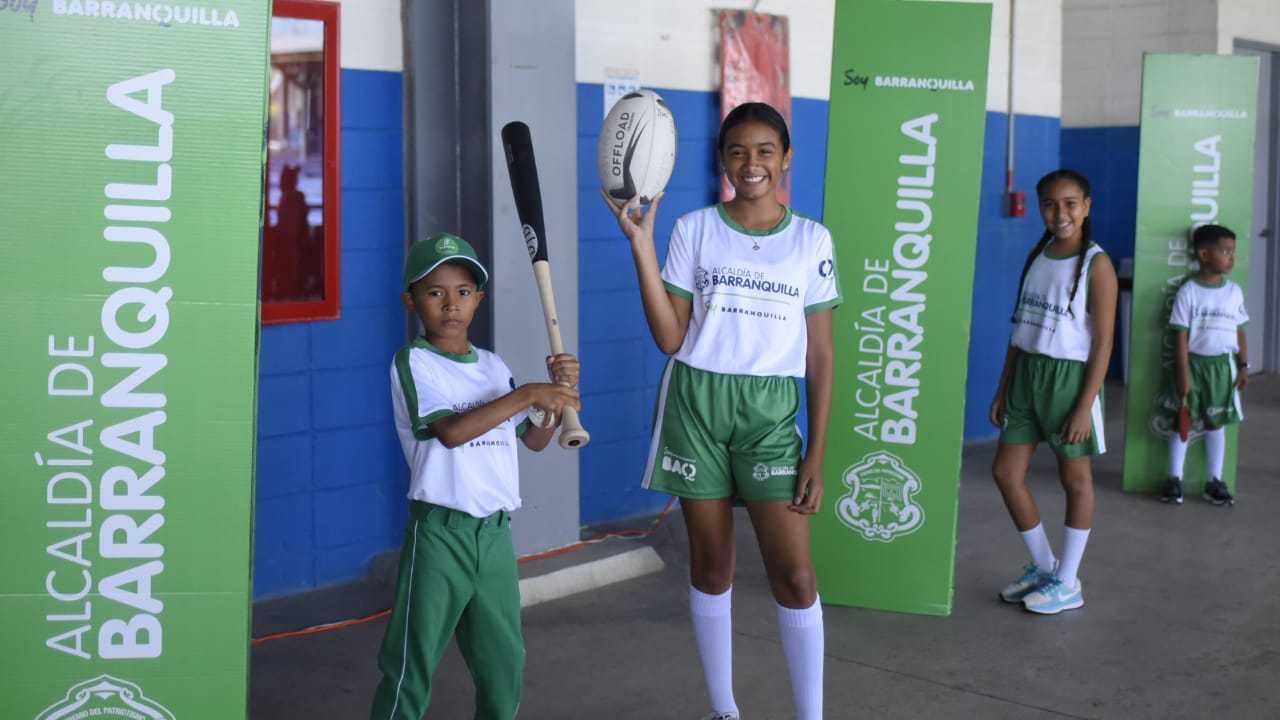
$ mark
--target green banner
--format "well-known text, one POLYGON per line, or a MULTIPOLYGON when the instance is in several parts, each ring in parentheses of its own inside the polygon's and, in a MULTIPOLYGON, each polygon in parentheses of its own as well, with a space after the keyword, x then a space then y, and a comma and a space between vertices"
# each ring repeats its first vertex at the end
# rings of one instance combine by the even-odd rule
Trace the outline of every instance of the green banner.
POLYGON ((247 705, 257 340, 257 304, 269 3, 256 0, 219 0, 197 5, 99 0, 0 0, 0 162, 6 181, 0 200, 5 406, 0 428, 0 548, 0 626, 5 660, 0 679, 0 705, 4 719, 74 720, 107 716, 148 720, 245 718, 247 705))
POLYGON ((879 3, 839 0, 836 10, 824 218, 834 237, 847 302, 835 313, 836 374, 823 513, 813 523, 814 556, 824 603, 938 615, 949 614, 952 600, 958 487, 963 436, 963 408, 984 132, 991 5, 972 3, 879 3))
MULTIPOLYGON (((1141 131, 1123 476, 1124 491, 1158 493, 1168 475, 1168 437, 1173 431, 1161 412, 1165 373, 1171 372, 1174 361, 1173 338, 1167 327, 1173 301, 1194 257, 1190 247, 1190 229, 1201 224, 1223 224, 1237 233, 1236 262, 1230 277, 1247 291, 1259 60, 1250 56, 1148 54, 1144 56, 1141 110, 1141 131)), ((1189 495, 1199 495, 1207 478, 1202 428, 1195 427, 1184 470, 1184 490, 1189 495)), ((1224 482, 1235 488, 1237 428, 1228 426, 1224 482)))

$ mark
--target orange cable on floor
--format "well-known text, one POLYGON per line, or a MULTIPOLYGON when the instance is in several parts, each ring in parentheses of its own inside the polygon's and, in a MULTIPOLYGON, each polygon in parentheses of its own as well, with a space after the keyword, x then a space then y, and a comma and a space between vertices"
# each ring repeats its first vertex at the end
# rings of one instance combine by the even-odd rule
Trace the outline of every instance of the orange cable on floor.
MULTIPOLYGON (((519 557, 516 562, 522 563, 563 554, 612 538, 641 537, 655 534, 663 527, 666 517, 678 499, 673 496, 650 528, 646 530, 629 529, 608 533, 601 533, 585 540, 563 547, 519 557)), ((252 639, 250 644, 255 646, 269 641, 284 638, 302 636, 359 625, 388 616, 392 610, 387 609, 362 618, 326 623, 297 630, 274 633, 252 639)))

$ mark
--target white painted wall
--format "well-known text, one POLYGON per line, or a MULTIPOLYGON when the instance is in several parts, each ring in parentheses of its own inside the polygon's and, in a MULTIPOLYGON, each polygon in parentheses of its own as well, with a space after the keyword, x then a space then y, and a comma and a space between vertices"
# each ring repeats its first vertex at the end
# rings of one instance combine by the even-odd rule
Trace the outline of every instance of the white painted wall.
POLYGON ((622 5, 610 0, 576 0, 576 81, 582 83, 603 83, 608 68, 624 68, 639 71, 640 85, 694 91, 709 91, 719 87, 718 43, 718 9, 750 9, 756 4, 756 12, 789 16, 792 94, 796 97, 826 98, 829 92, 834 0, 743 0, 660 0, 622 5))
MULTIPOLYGON (((1069 127, 1131 126, 1139 123, 1142 60, 1144 52, 1213 53, 1218 51, 1218 4, 1233 0, 1063 0, 1063 91, 1062 126, 1069 127)), ((1270 4, 1275 0, 1261 0, 1261 4, 1270 4)), ((1247 0, 1234 0, 1242 5, 1247 0)))
MULTIPOLYGON (((607 0, 576 0, 576 82, 603 83, 610 68, 637 70, 641 85, 706 92, 719 90, 718 8, 738 8, 789 16, 790 26, 792 96, 824 100, 829 97, 834 15, 837 0, 712 0, 659 0, 631 5, 620 15, 618 3, 607 0)), ((1017 10, 1016 112, 1057 117, 1061 108, 1062 0, 1020 0, 1017 10)), ((1009 0, 988 0, 993 6, 987 109, 1005 111, 1008 106, 1009 0)))
POLYGON ((1235 40, 1239 39, 1272 45, 1280 47, 1280 0, 1216 0, 1219 7, 1217 35, 1217 49, 1219 53, 1228 54, 1233 52, 1235 40))
MULTIPOLYGON (((1061 114, 1063 41, 1062 28, 1063 0, 1018 0, 1014 17, 1016 42, 1012 55, 1014 70, 1015 113, 1055 117, 1061 114)), ((986 0, 993 5, 989 62, 987 110, 1006 112, 1009 108, 1010 18, 1010 0, 986 0)), ((935 0, 940 1, 974 1, 970 0, 935 0)))
POLYGON ((1142 57, 1145 52, 1232 54, 1237 39, 1280 46, 1280 0, 1062 0, 1064 33, 1062 126, 1068 127, 1133 126, 1139 123, 1142 57))
POLYGON ((403 41, 400 0, 341 0, 340 5, 340 64, 342 68, 401 72, 403 68, 403 41))

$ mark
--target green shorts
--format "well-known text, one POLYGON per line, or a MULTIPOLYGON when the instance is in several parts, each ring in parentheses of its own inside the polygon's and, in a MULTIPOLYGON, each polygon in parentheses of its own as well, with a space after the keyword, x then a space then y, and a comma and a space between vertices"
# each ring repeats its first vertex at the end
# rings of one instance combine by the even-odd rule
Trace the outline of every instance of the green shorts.
MULTIPOLYGON (((1239 393, 1236 386, 1237 368, 1232 354, 1206 356, 1188 353, 1188 362, 1191 390, 1187 402, 1193 424, 1198 420, 1210 429, 1238 423, 1244 418, 1239 393)), ((1159 400, 1161 412, 1171 428, 1177 428, 1177 417, 1181 404, 1176 387, 1176 374, 1167 373, 1159 400)))
POLYGON ((1092 406, 1092 431, 1089 439, 1081 443, 1064 444, 1060 436, 1060 431, 1077 402, 1085 375, 1085 363, 1023 352, 1018 355, 1005 395, 1005 420, 999 439, 1001 443, 1012 445, 1036 444, 1044 440, 1058 457, 1071 458, 1099 455, 1106 451, 1104 434, 1101 393, 1094 400, 1092 406))
POLYGON ((665 368, 656 403, 653 437, 643 482, 646 488, 690 499, 716 499, 730 497, 746 500, 794 500, 802 442, 795 420, 800 407, 799 386, 794 378, 720 374, 696 369, 671 359, 665 368))

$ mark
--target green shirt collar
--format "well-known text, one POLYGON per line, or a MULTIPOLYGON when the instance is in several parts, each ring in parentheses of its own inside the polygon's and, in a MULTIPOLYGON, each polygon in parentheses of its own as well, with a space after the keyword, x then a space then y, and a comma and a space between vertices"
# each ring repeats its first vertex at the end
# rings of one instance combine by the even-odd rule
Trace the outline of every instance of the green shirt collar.
POLYGON ((716 207, 720 217, 725 223, 738 232, 750 236, 767 236, 780 233, 788 227, 793 217, 793 212, 790 207, 784 206, 785 211, 782 218, 777 225, 771 228, 764 230, 747 229, 739 224, 730 217, 725 208, 723 203, 717 203, 716 207))
POLYGON ((425 349, 456 362, 467 363, 473 363, 478 362, 478 354, 474 346, 468 342, 469 351, 464 354, 460 354, 447 352, 435 346, 423 337, 420 336, 415 338, 412 344, 415 347, 425 349))

